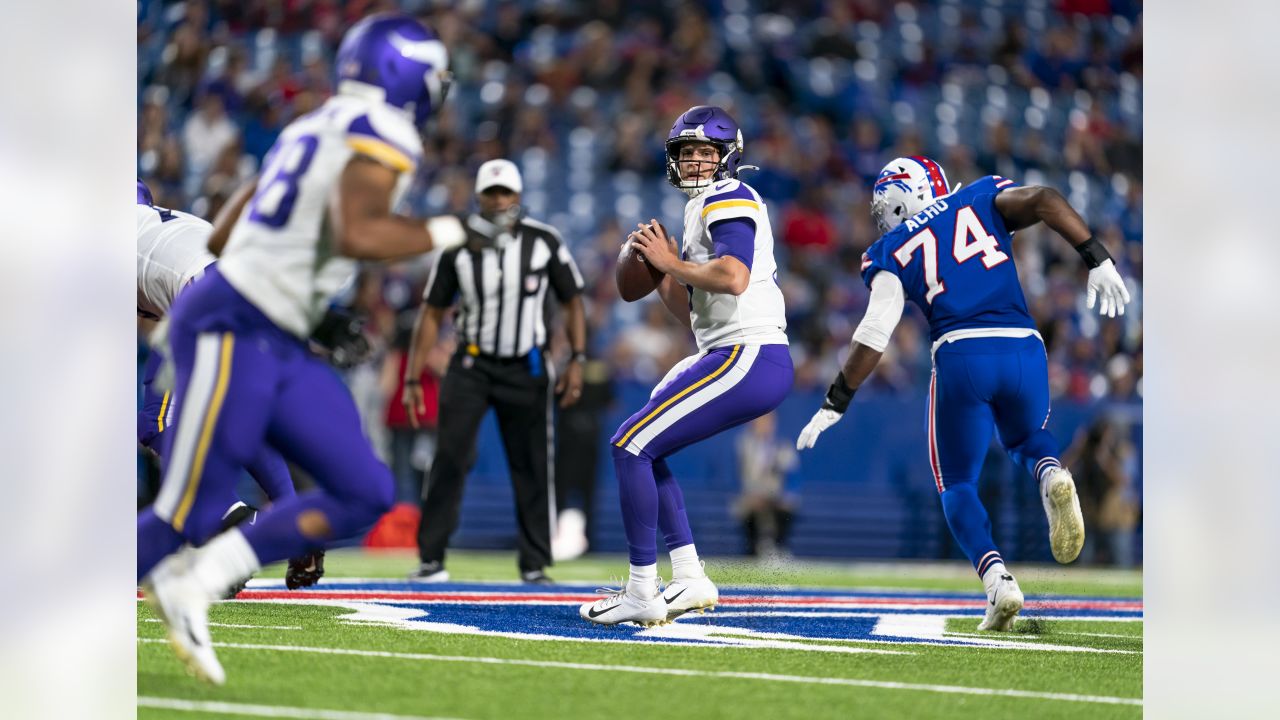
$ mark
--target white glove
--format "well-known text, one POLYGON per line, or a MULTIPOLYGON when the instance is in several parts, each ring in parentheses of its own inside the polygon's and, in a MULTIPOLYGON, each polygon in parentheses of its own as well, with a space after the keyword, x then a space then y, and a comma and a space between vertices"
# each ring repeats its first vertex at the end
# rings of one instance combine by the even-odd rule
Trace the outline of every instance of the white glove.
POLYGON ((1116 269, 1112 260, 1107 259, 1099 266, 1088 271, 1086 307, 1092 309, 1100 296, 1099 313, 1114 318, 1118 314, 1123 316, 1125 304, 1130 302, 1130 296, 1122 278, 1116 269))
POLYGON ((844 415, 831 409, 824 408, 817 412, 803 429, 796 443, 797 450, 812 448, 815 444, 819 435, 841 419, 844 415))

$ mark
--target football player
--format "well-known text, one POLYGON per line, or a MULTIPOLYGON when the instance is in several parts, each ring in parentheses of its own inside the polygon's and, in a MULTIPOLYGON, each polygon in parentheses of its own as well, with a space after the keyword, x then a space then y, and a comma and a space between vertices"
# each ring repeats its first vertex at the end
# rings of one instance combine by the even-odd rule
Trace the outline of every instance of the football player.
POLYGON ((216 248, 226 239, 217 264, 180 296, 171 311, 169 336, 176 370, 179 421, 155 514, 175 527, 214 523, 207 497, 222 495, 235 470, 266 443, 309 473, 318 487, 270 505, 252 526, 233 528, 192 551, 173 555, 157 566, 143 585, 148 599, 166 624, 176 652, 200 678, 221 685, 226 676, 211 646, 207 615, 210 602, 264 564, 291 557, 358 534, 391 508, 394 482, 390 470, 374 454, 349 391, 328 365, 308 349, 307 341, 331 299, 356 270, 356 260, 398 260, 430 251, 434 242, 424 222, 390 212, 407 189, 423 154, 422 128, 445 97, 449 83, 446 48, 436 35, 410 16, 375 13, 356 24, 345 34, 335 59, 337 93, 316 110, 288 124, 270 151, 260 178, 232 197, 234 211, 220 217, 209 245, 216 248))
MULTIPOLYGON (((141 181, 137 181, 137 311, 140 318, 158 321, 167 313, 177 295, 204 272, 216 258, 206 249, 213 225, 193 215, 156 206, 149 188, 141 181)), ((255 510, 236 498, 233 488, 226 488, 225 510, 218 527, 189 528, 200 533, 184 533, 157 518, 150 506, 139 513, 137 570, 139 579, 146 575, 158 561, 185 542, 198 545, 208 540, 210 531, 215 533, 252 518, 255 510)), ((162 456, 177 414, 172 391, 156 389, 156 377, 162 362, 161 349, 153 347, 147 358, 143 379, 143 405, 138 414, 138 443, 162 456)), ((285 462, 274 450, 264 446, 244 467, 263 489, 269 501, 273 502, 294 495, 294 487, 285 462)), ((286 581, 290 589, 313 584, 323 573, 322 557, 303 557, 290 560, 286 581)))
POLYGON ((828 390, 822 406, 799 435, 798 449, 812 448, 819 435, 842 417, 855 393, 877 364, 909 298, 920 307, 930 324, 933 364, 927 415, 929 461, 948 525, 981 579, 989 602, 979 630, 1011 630, 1024 597, 993 541, 990 520, 978 496, 977 481, 994 425, 1008 454, 1037 480, 1048 521, 1053 557, 1062 564, 1075 560, 1081 550, 1085 531, 1072 474, 1059 461, 1059 445, 1046 426, 1050 410, 1045 346, 1027 308, 1013 259, 1013 233, 1042 221, 1073 245, 1088 268, 1087 307, 1099 302, 1102 315, 1122 314, 1130 296, 1106 248, 1092 236, 1084 220, 1057 191, 1047 187, 1019 187, 1013 180, 991 175, 953 192, 940 165, 925 156, 894 159, 881 172, 873 187, 872 212, 882 235, 863 255, 861 272, 871 292, 867 311, 853 336, 850 355, 828 390))
POLYGON ((666 274, 658 288, 663 303, 695 336, 699 352, 677 364, 654 390, 648 403, 620 426, 610 441, 630 558, 629 578, 626 586, 580 608, 580 616, 591 622, 610 625, 628 621, 646 625, 664 622, 691 610, 715 607, 719 592, 699 561, 680 489, 664 458, 680 449, 772 411, 789 392, 793 379, 782 294, 777 283, 771 228, 765 204, 753 188, 737 179, 743 156, 742 131, 725 110, 711 106, 695 106, 676 119, 666 142, 668 182, 688 195, 681 248, 656 221, 643 225, 627 239, 649 264, 666 274), (663 592, 657 575, 655 532, 660 528, 671 557, 673 578, 663 592))

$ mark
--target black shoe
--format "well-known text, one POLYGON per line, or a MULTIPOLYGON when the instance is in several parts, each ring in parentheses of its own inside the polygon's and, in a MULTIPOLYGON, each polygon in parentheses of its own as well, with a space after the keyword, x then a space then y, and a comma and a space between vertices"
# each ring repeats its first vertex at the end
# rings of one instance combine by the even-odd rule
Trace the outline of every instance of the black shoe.
POLYGON ((324 564, 325 550, 319 549, 308 553, 298 558, 289 559, 285 578, 288 590, 294 590, 315 585, 324 574, 324 564))
POLYGON ((556 584, 554 580, 547 576, 543 570, 539 569, 540 570, 522 571, 521 575, 521 579, 523 583, 548 586, 556 584))
POLYGON ((415 581, 429 583, 443 583, 449 581, 449 574, 441 561, 429 561, 421 563, 417 569, 408 575, 408 579, 415 581))

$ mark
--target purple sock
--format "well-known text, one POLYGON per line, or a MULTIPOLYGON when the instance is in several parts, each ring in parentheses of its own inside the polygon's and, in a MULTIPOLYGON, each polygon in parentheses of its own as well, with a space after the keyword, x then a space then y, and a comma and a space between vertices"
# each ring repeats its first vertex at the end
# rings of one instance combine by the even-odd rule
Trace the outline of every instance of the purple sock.
POLYGON ((651 460, 643 456, 634 456, 625 449, 614 446, 612 450, 615 472, 619 485, 619 494, 625 533, 629 547, 630 564, 636 566, 647 566, 657 562, 656 532, 659 513, 659 494, 654 475, 654 466, 651 460))
POLYGON ((663 458, 653 462, 653 473, 657 484, 658 500, 658 520, 668 551, 684 546, 690 545, 694 542, 689 523, 682 491, 663 458))
POLYGON ((137 574, 139 582, 164 558, 178 549, 184 543, 184 538, 168 524, 156 516, 152 508, 148 507, 138 514, 137 521, 137 574))

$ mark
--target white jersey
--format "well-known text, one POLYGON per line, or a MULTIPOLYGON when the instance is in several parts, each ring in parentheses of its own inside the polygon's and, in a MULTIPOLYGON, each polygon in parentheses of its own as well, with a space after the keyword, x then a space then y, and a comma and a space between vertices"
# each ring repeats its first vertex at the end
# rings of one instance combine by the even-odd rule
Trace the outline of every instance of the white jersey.
POLYGON ((207 251, 207 241, 213 227, 204 220, 186 213, 139 204, 137 210, 137 311, 140 316, 157 319, 167 313, 179 291, 200 275, 215 258, 207 251))
POLYGON ((749 285, 741 295, 708 292, 694 287, 691 297, 691 324, 700 352, 732 344, 787 344, 784 302, 777 280, 777 267, 773 252, 774 242, 765 204, 753 189, 738 180, 727 180, 715 184, 686 204, 683 243, 684 260, 704 264, 719 255, 709 229, 713 223, 734 218, 745 218, 754 221, 755 233, 751 256, 749 285))
POLYGON ((370 156, 400 172, 393 200, 393 206, 407 190, 421 157, 421 140, 411 120, 400 111, 376 101, 339 94, 286 127, 268 155, 255 194, 234 227, 218 264, 219 271, 233 287, 280 327, 303 339, 309 336, 331 300, 358 270, 356 261, 336 254, 328 220, 328 208, 336 185, 350 159, 357 154, 370 156))

